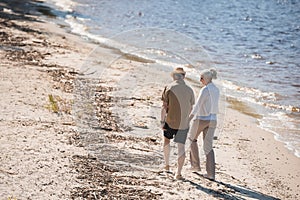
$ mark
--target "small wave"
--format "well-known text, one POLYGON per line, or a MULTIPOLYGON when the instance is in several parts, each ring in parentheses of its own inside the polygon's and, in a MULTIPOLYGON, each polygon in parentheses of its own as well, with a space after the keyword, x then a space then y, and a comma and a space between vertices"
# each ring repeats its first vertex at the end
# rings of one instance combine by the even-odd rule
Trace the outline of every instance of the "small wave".
POLYGON ((80 17, 79 19, 75 17, 74 17, 71 15, 67 15, 65 21, 70 25, 72 32, 80 35, 85 35, 87 33, 88 27, 83 24, 78 22, 78 21, 82 21, 82 20, 80 17))
POLYGON ((228 89, 231 90, 233 90, 240 93, 249 95, 255 99, 257 103, 259 100, 270 101, 276 101, 276 93, 272 92, 263 92, 257 89, 248 87, 245 87, 237 85, 230 81, 225 80, 223 83, 223 86, 228 89))
POLYGON ((262 129, 272 133, 277 141, 284 143, 286 148, 290 150, 296 156, 300 158, 300 154, 299 152, 300 146, 299 123, 298 125, 300 111, 299 107, 288 105, 280 105, 277 100, 275 93, 264 93, 256 89, 244 87, 239 86, 229 81, 223 81, 223 86, 227 88, 228 94, 225 95, 230 97, 228 101, 231 107, 243 113, 254 117, 258 120, 259 126, 262 129), (264 98, 260 98, 269 95, 272 97, 270 98, 264 98))
POLYGON ((155 63, 154 61, 149 59, 143 58, 139 56, 127 53, 123 54, 123 55, 126 59, 138 62, 145 63, 155 63))
POLYGON ((295 153, 295 157, 296 155, 299 159, 300 157, 300 151, 296 150, 295 153))
POLYGON ((299 150, 300 148, 300 138, 299 131, 299 127, 296 126, 295 123, 292 118, 289 117, 286 113, 282 112, 275 112, 267 114, 263 117, 264 118, 258 119, 259 125, 259 127, 266 131, 271 132, 276 140, 285 144, 285 147, 295 154, 294 155, 300 158, 299 150))
POLYGON ((270 109, 281 110, 287 111, 290 112, 300 112, 300 108, 298 106, 290 105, 282 105, 277 102, 282 98, 279 94, 272 92, 263 92, 258 89, 240 86, 233 83, 234 82, 224 80, 223 82, 223 86, 231 93, 236 97, 240 97, 240 99, 263 106, 270 109))
POLYGON ((62 10, 64 11, 71 12, 72 12, 74 7, 78 5, 79 4, 71 0, 52 0, 53 3, 62 10))
POLYGON ((291 112, 299 113, 300 112, 300 108, 295 106, 289 105, 282 105, 271 103, 262 103, 263 106, 274 109, 283 110, 291 112))

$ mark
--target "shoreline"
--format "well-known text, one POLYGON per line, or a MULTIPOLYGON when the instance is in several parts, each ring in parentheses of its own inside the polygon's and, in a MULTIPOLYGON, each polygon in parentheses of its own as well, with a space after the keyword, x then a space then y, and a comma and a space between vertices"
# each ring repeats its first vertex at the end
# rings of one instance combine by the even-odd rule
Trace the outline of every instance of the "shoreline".
MULTIPOLYGON (((282 122, 288 128, 287 124, 291 123, 293 126, 297 126, 297 116, 299 110, 297 106, 279 105, 265 101, 260 101, 253 103, 256 99, 255 95, 262 96, 266 96, 266 93, 255 89, 237 85, 233 84, 233 82, 227 80, 223 80, 222 87, 226 88, 226 90, 234 93, 231 97, 227 97, 229 103, 235 101, 233 105, 235 107, 243 106, 243 109, 238 108, 241 112, 255 117, 260 119, 260 127, 267 131, 274 133, 274 137, 277 141, 276 135, 280 137, 280 141, 285 144, 286 147, 293 151, 296 157, 300 158, 298 154, 298 143, 294 145, 292 137, 296 137, 298 142, 298 136, 295 130, 291 128, 288 131, 289 135, 286 137, 286 131, 282 128, 276 126, 276 122, 282 122), (243 94, 238 91, 244 91, 248 98, 241 101, 239 99, 243 98, 243 94), (282 111, 286 117, 282 118, 278 116, 282 111), (271 113, 276 114, 274 119, 270 113, 271 113), (255 94, 254 90, 255 91, 260 94, 255 94), (295 114, 294 118, 290 116, 295 114), (239 103, 244 105, 236 105, 239 103), (226 87, 224 84, 226 81, 226 87), (293 136, 288 136, 291 134, 293 136), (229 85, 231 85, 231 89, 229 85)), ((88 33, 84 31, 82 32, 76 30, 75 33, 84 37, 90 38, 94 42, 105 48, 115 49, 118 52, 116 52, 128 57, 128 59, 136 60, 141 62, 150 63, 154 63, 156 59, 150 59, 146 56, 135 54, 127 53, 123 52, 135 52, 135 50, 129 50, 123 47, 121 43, 117 45, 115 41, 107 42, 107 40, 110 41, 110 39, 106 38, 97 39, 97 36, 88 33)), ((267 92, 272 96, 274 92, 267 92)), ((165 62, 163 67, 167 67, 165 62)))
MULTIPOLYGON (((242 101, 258 112, 263 118, 259 120, 260 126, 272 132, 276 132, 282 141, 292 148, 296 156, 299 157, 300 143, 299 145, 300 138, 298 133, 299 128, 299 109, 297 103, 295 102, 296 98, 295 94, 290 98, 284 91, 296 91, 293 88, 293 83, 286 85, 286 90, 278 89, 274 84, 279 86, 284 82, 278 83, 272 81, 268 87, 269 77, 260 76, 258 71, 254 68, 248 72, 257 78, 248 80, 246 75, 243 79, 242 73, 238 76, 238 66, 241 64, 246 66, 240 69, 246 72, 246 68, 251 68, 259 62, 264 62, 264 57, 257 59, 254 57, 258 55, 249 53, 249 55, 244 54, 245 58, 239 61, 233 62, 235 67, 231 69, 226 67, 229 63, 223 63, 223 61, 216 61, 224 55, 216 56, 216 60, 210 62, 216 66, 222 71, 222 75, 226 80, 222 84, 227 91, 228 95, 242 101), (260 84, 255 84, 255 82, 260 82, 260 84), (246 67, 249 63, 251 65, 246 67), (243 62, 249 59, 249 61, 243 62)), ((196 54, 190 53, 186 55, 184 50, 177 49, 176 45, 167 45, 167 42, 157 46, 155 41, 148 40, 148 38, 156 38, 156 35, 164 35, 167 37, 159 39, 169 41, 169 44, 177 44, 177 41, 172 41, 172 38, 179 38, 174 36, 175 32, 169 33, 168 31, 172 32, 172 30, 165 29, 164 31, 158 29, 145 27, 132 32, 130 32, 131 28, 128 29, 129 32, 121 31, 116 34, 114 30, 118 29, 119 26, 113 26, 111 35, 107 35, 108 31, 102 32, 100 28, 91 32, 88 30, 93 30, 93 25, 100 26, 94 19, 98 16, 102 16, 103 21, 107 17, 100 13, 105 13, 105 9, 93 17, 88 17, 90 13, 86 13, 85 18, 78 20, 76 14, 65 20, 73 28, 72 30, 76 33, 92 39, 108 46, 119 49, 124 52, 130 52, 143 58, 150 58, 158 62, 163 63, 166 59, 174 64, 164 63, 164 70, 170 66, 175 67, 174 63, 176 59, 169 60, 168 57, 172 57, 172 52, 175 50, 177 54, 187 58, 193 58, 197 56, 197 60, 208 56, 198 54, 199 49, 196 50, 197 42, 193 41, 191 49, 195 49, 196 54), (167 57, 154 55, 152 53, 144 52, 148 47, 159 48, 162 45, 164 46, 161 53, 167 57), (120 43, 110 39, 113 38, 121 42, 120 43), (90 20, 87 24, 84 20, 90 20), (159 34, 160 30, 164 34, 159 34), (143 32, 146 34, 138 34, 143 32), (140 49, 143 53, 139 53, 140 49), (132 48, 137 46, 139 48, 132 48)), ((277 71, 276 68, 286 65, 283 63, 274 63, 270 65, 266 63, 265 67, 261 66, 263 70, 277 71)), ((83 14, 82 6, 78 4, 78 9, 74 6, 74 12, 78 11, 83 14)), ((185 41, 184 47, 188 49, 189 41, 187 37, 187 40, 183 39, 180 41, 185 41)), ((122 26, 126 27, 131 24, 131 20, 125 22, 122 26)), ((209 41, 197 41, 201 43, 207 43, 203 46, 209 47, 209 41)), ((162 21, 159 26, 168 27, 162 21)), ((142 21, 147 24, 141 16, 137 21, 142 21)), ((107 8, 113 8, 113 4, 109 4, 107 8)), ((205 31, 200 35, 206 35, 205 31)), ((267 52, 273 52, 272 48, 267 52)), ((228 54, 226 58, 232 58, 228 54)), ((196 68, 199 64, 193 64, 196 68)), ((119 9, 119 5, 114 9, 119 9)), ((113 16, 111 20, 116 20, 113 16)), ((271 36, 276 37, 276 33, 271 36)), ((274 72, 278 78, 278 73, 274 72)), ((213 51, 209 53, 214 55, 213 51)), ((204 66, 201 60, 201 65, 204 66)), ((151 11, 155 13, 155 10, 151 11)))
MULTIPOLYGON (((12 197, 18 199, 30 198, 34 199, 49 198, 72 198, 87 197, 93 193, 107 197, 115 196, 121 198, 132 197, 141 198, 164 199, 198 198, 205 199, 231 198, 290 199, 299 199, 299 158, 289 153, 282 143, 275 141, 272 134, 262 130, 255 125, 255 119, 227 107, 222 135, 215 143, 217 167, 216 183, 209 181, 200 176, 189 171, 188 156, 183 171, 186 181, 180 182, 174 181, 172 175, 163 173, 159 170, 162 166, 162 139, 158 127, 159 96, 164 83, 169 80, 169 73, 162 77, 146 67, 151 64, 128 59, 115 54, 112 50, 100 48, 97 57, 91 57, 92 61, 105 63, 112 58, 120 58, 106 71, 107 75, 106 80, 91 81, 91 76, 83 77, 79 74, 86 56, 96 45, 84 40, 78 36, 67 33, 56 25, 46 22, 42 25, 29 21, 15 23, 19 26, 40 30, 41 34, 27 31, 25 39, 4 45, 24 48, 25 55, 9 54, 21 59, 10 60, 5 49, 0 51, 5 60, 1 63, 2 81, 1 90, 10 95, 2 103, 0 147, 6 157, 1 157, 0 174, 4 181, 0 185, 0 194, 6 198, 12 197), (82 99, 75 96, 85 89, 80 87, 79 92, 74 92, 77 86, 75 81, 81 81, 84 77, 88 88, 97 88, 96 94, 108 100, 103 104, 103 99, 94 100, 98 107, 104 106, 98 113, 97 120, 92 124, 81 124, 77 114, 72 110, 72 101, 82 99), (98 125, 101 117, 111 120, 111 126, 119 124, 122 130, 98 125), (53 94, 54 100, 51 105, 49 94, 53 94), (124 191, 128 191, 128 196, 120 196, 124 191), (13 115, 7 108, 14 107, 13 115), (154 84, 142 85, 157 80, 154 84), (56 114, 55 105, 58 105, 59 109, 56 114), (18 45, 26 43, 26 47, 18 45), (28 184, 30 179, 33 184, 28 184), (131 120, 126 120, 128 116, 131 120)), ((5 32, 17 36, 25 33, 6 26, 5 32)))

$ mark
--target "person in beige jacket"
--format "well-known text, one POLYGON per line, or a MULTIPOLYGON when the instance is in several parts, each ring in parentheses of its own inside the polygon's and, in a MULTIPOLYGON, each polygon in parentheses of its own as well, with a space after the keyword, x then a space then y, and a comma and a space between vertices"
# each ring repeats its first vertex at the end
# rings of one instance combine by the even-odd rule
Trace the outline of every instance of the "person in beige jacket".
POLYGON ((162 97, 163 104, 162 107, 161 123, 163 131, 164 139, 163 149, 165 162, 165 170, 169 171, 170 167, 170 140, 174 138, 174 142, 178 143, 178 160, 177 173, 175 177, 177 179, 183 179, 181 173, 185 158, 185 144, 187 136, 189 129, 189 117, 192 107, 195 102, 194 93, 191 87, 186 84, 184 80, 186 72, 181 68, 177 68, 170 74, 173 78, 173 82, 166 87, 165 88, 162 97))

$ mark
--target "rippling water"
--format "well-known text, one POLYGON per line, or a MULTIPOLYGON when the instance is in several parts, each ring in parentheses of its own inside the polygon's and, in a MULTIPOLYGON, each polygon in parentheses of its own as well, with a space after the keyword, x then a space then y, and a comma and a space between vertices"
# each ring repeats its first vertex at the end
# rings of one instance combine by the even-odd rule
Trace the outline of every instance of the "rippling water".
POLYGON ((209 55, 213 65, 220 71, 224 86, 227 90, 227 95, 247 103, 255 108, 257 113, 263 116, 259 121, 262 128, 272 131, 278 140, 285 142, 289 148, 300 158, 300 55, 300 1, 266 0, 240 0, 224 1, 220 0, 210 1, 187 0, 177 1, 172 0, 158 1, 134 0, 129 1, 121 0, 88 0, 58 1, 65 9, 74 10, 65 19, 73 27, 75 32, 94 38, 108 38, 117 39, 124 44, 129 43, 143 49, 156 42, 171 40, 168 44, 168 51, 173 51, 180 55, 185 55, 191 63, 203 63, 200 50, 199 54, 195 53, 199 49, 194 47, 198 45, 204 48, 205 52, 209 55), (178 38, 173 32, 183 34, 178 38), (139 32, 135 30, 145 30, 139 32), (186 50, 190 48, 190 53, 186 50), (177 47, 186 47, 181 49, 177 47))

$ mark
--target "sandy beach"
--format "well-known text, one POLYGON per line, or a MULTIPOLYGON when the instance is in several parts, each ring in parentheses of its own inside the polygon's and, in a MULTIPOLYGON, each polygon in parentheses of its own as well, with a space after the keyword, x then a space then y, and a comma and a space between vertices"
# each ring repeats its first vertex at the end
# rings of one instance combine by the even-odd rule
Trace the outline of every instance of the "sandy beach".
MULTIPOLYGON (((176 167, 176 145, 172 141, 172 173, 163 172, 162 135, 159 127, 160 97, 163 88, 171 79, 168 71, 162 72, 156 64, 123 54, 113 49, 102 47, 76 35, 69 33, 67 27, 53 23, 54 20, 41 15, 40 11, 48 11, 46 7, 41 7, 32 0, 18 6, 12 1, 3 1, 0 5, 0 55, 1 59, 0 70, 0 89, 2 96, 0 103, 0 199, 140 199, 291 199, 295 200, 300 198, 300 160, 285 148, 283 144, 275 140, 273 134, 265 131, 257 127, 257 118, 246 113, 242 104, 228 100, 222 111, 225 115, 219 126, 219 137, 214 142, 216 161, 216 181, 211 181, 202 177, 205 172, 205 160, 202 153, 201 166, 203 171, 195 173, 190 170, 188 148, 183 173, 184 181, 178 181, 174 179, 176 167)), ((199 90, 198 83, 188 82, 197 94, 199 90)))

